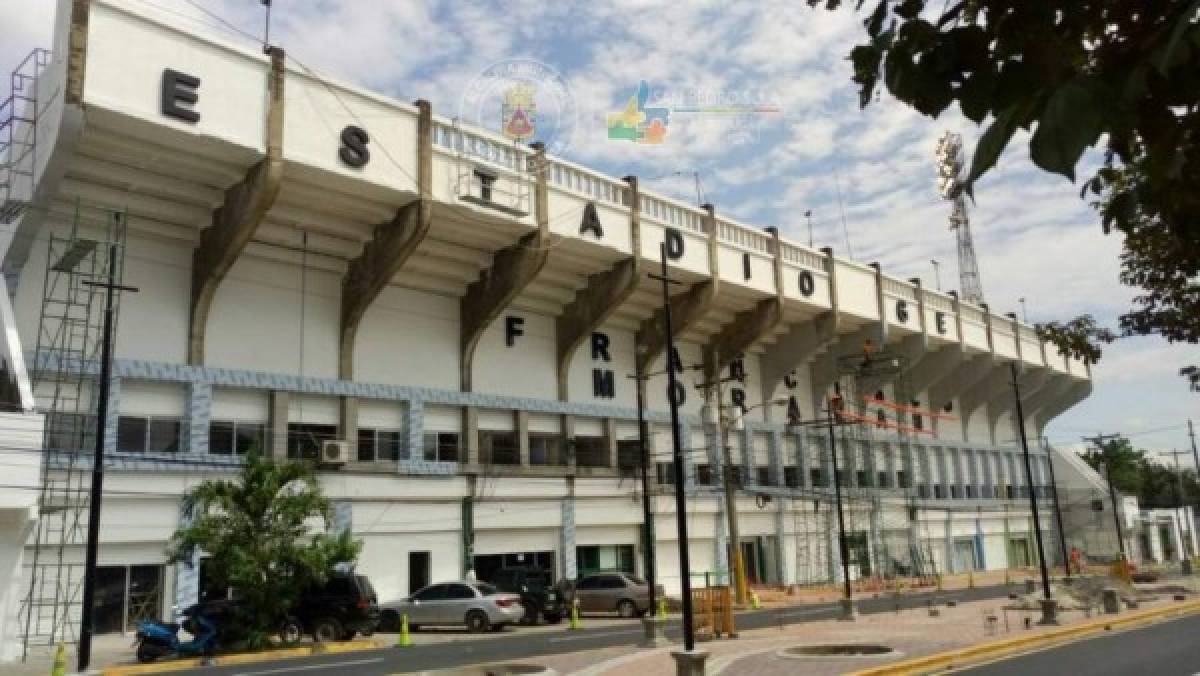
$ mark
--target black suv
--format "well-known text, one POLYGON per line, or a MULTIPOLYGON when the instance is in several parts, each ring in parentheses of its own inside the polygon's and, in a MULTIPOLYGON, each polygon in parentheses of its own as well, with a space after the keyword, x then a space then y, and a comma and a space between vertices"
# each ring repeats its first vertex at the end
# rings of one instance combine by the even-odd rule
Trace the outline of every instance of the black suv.
POLYGON ((547 623, 554 624, 562 621, 565 611, 562 593, 554 587, 552 575, 548 571, 533 567, 511 567, 500 569, 494 573, 490 582, 503 592, 519 594, 525 613, 521 621, 526 624, 537 624, 540 615, 547 623))
POLYGON ((306 590, 291 613, 306 633, 310 633, 315 641, 350 640, 357 632, 367 637, 374 632, 379 622, 380 614, 376 592, 366 576, 339 572, 331 575, 323 586, 306 590))

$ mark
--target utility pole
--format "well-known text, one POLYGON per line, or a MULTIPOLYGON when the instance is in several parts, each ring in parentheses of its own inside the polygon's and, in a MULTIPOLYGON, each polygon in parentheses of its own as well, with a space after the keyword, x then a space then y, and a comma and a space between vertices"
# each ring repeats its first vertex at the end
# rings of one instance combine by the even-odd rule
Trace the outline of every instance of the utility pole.
POLYGON ((1093 437, 1082 437, 1082 441, 1089 442, 1094 444, 1104 464, 1106 479, 1118 542, 1120 561, 1123 563, 1127 561, 1124 538, 1116 496, 1115 486, 1112 477, 1111 464, 1102 446, 1105 441, 1118 439, 1122 436, 1118 434, 1103 435, 1099 433, 1093 437))
POLYGON ((1032 465, 1027 441, 1016 362, 1010 362, 1010 369, 1015 405, 1017 427, 1022 450, 1025 472, 1033 523, 1038 550, 1040 571, 1044 596, 1041 602, 1042 612, 1041 624, 1059 624, 1056 615, 1057 608, 1051 593, 1047 563, 1047 559, 1041 532, 1040 517, 1037 501, 1037 492, 1033 489, 1032 472, 1032 465))
POLYGON ((114 298, 117 291, 137 291, 135 287, 116 285, 117 244, 109 245, 107 281, 84 280, 83 285, 105 288, 105 298, 95 445, 92 464, 85 563, 81 609, 81 626, 78 651, 78 672, 86 673, 90 662, 92 638, 94 631, 94 610, 99 531, 103 492, 105 431, 110 393, 111 371, 112 367, 114 298))
POLYGON ((694 653, 695 642, 693 620, 693 609, 690 578, 689 543, 687 524, 685 479, 683 468, 684 456, 679 432, 678 387, 674 362, 674 345, 669 286, 672 282, 668 274, 665 242, 660 244, 661 275, 650 275, 662 282, 666 355, 668 382, 668 399, 670 412, 673 449, 673 472, 675 487, 677 531, 682 600, 682 616, 685 651, 690 655, 694 653))
POLYGON ((1193 427, 1192 420, 1188 419, 1188 431, 1191 447, 1196 469, 1198 482, 1200 480, 1200 454, 1197 450, 1196 436, 1193 427))
POLYGON ((1043 437, 1043 445, 1046 453, 1047 463, 1051 484, 1050 489, 1054 507, 1061 552, 1063 559, 1066 579, 1070 579, 1071 575, 1070 565, 1071 563, 1066 542, 1060 501, 1057 491, 1057 485, 1054 466, 1053 455, 1055 451, 1051 448, 1047 440, 1043 437))
MULTIPOLYGON (((715 405, 717 430, 716 434, 720 447, 723 469, 722 476, 726 507, 727 527, 729 540, 728 551, 729 564, 732 568, 732 584, 734 588, 735 602, 739 605, 744 605, 747 601, 744 561, 741 551, 737 498, 739 472, 734 464, 728 436, 730 423, 726 417, 722 384, 726 379, 718 372, 712 375, 713 381, 697 384, 697 388, 710 394, 710 405, 715 405)), ((720 364, 720 354, 715 352, 710 356, 714 364, 720 364)))
POLYGON ((835 383, 835 394, 826 404, 827 416, 826 420, 833 475, 832 479, 838 527, 838 540, 843 579, 842 619, 853 619, 856 614, 854 606, 849 568, 849 556, 841 492, 840 472, 835 432, 835 417, 844 403, 840 393, 840 387, 835 383))
POLYGON ((641 469, 643 526, 645 540, 644 547, 644 563, 645 575, 649 589, 649 607, 653 616, 656 608, 656 570, 654 517, 648 479, 649 466, 648 427, 645 417, 644 404, 645 376, 641 373, 640 359, 635 359, 636 402, 637 406, 641 469))

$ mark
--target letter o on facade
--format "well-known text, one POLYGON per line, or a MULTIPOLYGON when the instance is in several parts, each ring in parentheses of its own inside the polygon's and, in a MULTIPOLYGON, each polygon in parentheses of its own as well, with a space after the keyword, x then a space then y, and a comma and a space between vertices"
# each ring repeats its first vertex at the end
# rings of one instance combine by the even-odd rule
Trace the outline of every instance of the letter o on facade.
POLYGON ((815 279, 812 273, 807 270, 800 270, 798 278, 799 289, 801 294, 806 297, 811 297, 815 291, 815 279))
POLYGON ((672 228, 667 228, 664 232, 664 238, 666 253, 667 257, 672 260, 678 260, 683 256, 684 252, 685 241, 682 234, 679 230, 672 228))

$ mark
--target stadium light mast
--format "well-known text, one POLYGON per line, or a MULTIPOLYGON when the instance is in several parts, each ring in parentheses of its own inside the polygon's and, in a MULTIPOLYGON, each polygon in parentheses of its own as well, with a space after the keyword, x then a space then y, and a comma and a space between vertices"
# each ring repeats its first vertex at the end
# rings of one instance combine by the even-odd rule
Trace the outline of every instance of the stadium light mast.
POLYGON ((937 167, 939 192, 942 198, 953 203, 949 226, 956 234, 960 287, 963 300, 980 306, 984 301, 976 255, 971 234, 962 174, 964 167, 961 135, 947 130, 938 140, 935 152, 937 167))

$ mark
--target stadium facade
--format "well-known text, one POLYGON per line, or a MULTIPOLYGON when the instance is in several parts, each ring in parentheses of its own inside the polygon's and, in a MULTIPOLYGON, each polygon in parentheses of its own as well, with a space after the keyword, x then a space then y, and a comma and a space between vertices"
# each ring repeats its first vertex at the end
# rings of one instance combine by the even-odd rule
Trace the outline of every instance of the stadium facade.
MULTIPOLYGON (((648 421, 658 580, 674 593, 679 590, 660 285, 648 276, 668 255, 682 419, 692 575, 720 580, 728 567, 723 477, 736 474, 741 546, 753 581, 806 585, 840 578, 831 506, 829 431, 818 424, 836 388, 855 423, 834 430, 845 489, 853 575, 922 574, 1028 565, 1035 560, 1023 462, 1015 440, 1014 365, 1033 457, 1033 491, 1049 484, 1042 430, 1091 391, 1089 366, 1061 355, 1018 320, 835 254, 646 190, 635 177, 614 178, 439 114, 436 102, 411 104, 318 76, 274 49, 268 53, 215 37, 148 3, 60 0, 53 48, 33 70, 23 124, 15 124, 3 214, 14 238, 2 261, 38 409, 48 412, 46 446, 61 456, 91 411, 95 365, 55 296, 115 255, 114 278, 139 290, 121 294, 110 407, 103 437, 109 456, 100 545, 107 630, 122 630, 136 613, 158 614, 196 598, 204 566, 166 564, 164 543, 182 519, 180 495, 205 477, 229 476, 252 445, 279 458, 312 458, 336 507, 336 524, 365 541, 360 566, 385 599, 405 595, 414 585, 521 562, 551 566, 561 578, 604 567, 644 572, 638 412, 640 382, 648 421), (92 374, 67 404, 57 386, 72 369, 92 374), (734 468, 727 468, 715 422, 723 417, 734 468)), ((25 525, 24 586, 49 536, 25 525)), ((62 548, 67 563, 82 561, 82 546, 71 540, 62 548)))

